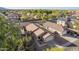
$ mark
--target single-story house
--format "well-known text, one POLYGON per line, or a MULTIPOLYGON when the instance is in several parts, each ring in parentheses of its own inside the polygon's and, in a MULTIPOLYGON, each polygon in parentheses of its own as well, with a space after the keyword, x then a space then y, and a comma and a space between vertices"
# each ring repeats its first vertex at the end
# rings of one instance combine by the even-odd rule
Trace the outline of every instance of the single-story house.
POLYGON ((65 29, 60 25, 50 22, 46 21, 48 22, 43 23, 43 26, 48 30, 53 33, 56 32, 61 35, 62 35, 66 33, 67 32, 63 30, 65 29))
POLYGON ((20 17, 21 15, 17 13, 10 13, 7 15, 10 21, 16 21, 20 20, 20 17))
POLYGON ((62 26, 66 26, 67 18, 65 17, 61 17, 57 19, 57 24, 62 26))
POLYGON ((37 50, 38 49, 42 49, 48 46, 53 46, 53 43, 51 44, 47 43, 49 42, 53 42, 54 37, 54 36, 42 29, 35 25, 36 24, 31 23, 29 24, 25 27, 27 31, 31 31, 33 33, 31 34, 33 38, 36 45, 37 50))
POLYGON ((78 18, 79 20, 79 11, 74 11, 73 13, 72 11, 72 16, 75 16, 77 20, 78 18))

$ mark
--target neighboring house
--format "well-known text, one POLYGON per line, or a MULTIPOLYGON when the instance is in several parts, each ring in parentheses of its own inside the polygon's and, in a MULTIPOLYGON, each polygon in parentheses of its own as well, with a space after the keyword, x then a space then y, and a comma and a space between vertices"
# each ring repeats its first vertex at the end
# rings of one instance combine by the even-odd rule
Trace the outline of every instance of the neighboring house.
POLYGON ((51 22, 47 22, 42 25, 45 27, 45 28, 53 33, 56 32, 61 35, 65 34, 67 32, 63 30, 65 29, 61 26, 57 24, 51 22))
POLYGON ((67 20, 66 24, 68 28, 75 28, 76 26, 75 27, 75 22, 76 18, 73 16, 69 16, 71 17, 67 18, 67 20))
POLYGON ((73 11, 72 14, 72 16, 76 17, 76 19, 79 19, 79 11, 73 11))
POLYGON ((20 16, 22 16, 17 13, 10 13, 7 15, 10 21, 16 21, 20 20, 20 16))
POLYGON ((62 26, 66 26, 66 24, 67 18, 63 17, 59 18, 58 17, 57 24, 62 26))
POLYGON ((20 27, 25 27, 31 23, 28 22, 20 22, 20 27))
POLYGON ((71 21, 75 21, 76 19, 76 17, 74 16, 70 16, 66 19, 70 19, 71 21))

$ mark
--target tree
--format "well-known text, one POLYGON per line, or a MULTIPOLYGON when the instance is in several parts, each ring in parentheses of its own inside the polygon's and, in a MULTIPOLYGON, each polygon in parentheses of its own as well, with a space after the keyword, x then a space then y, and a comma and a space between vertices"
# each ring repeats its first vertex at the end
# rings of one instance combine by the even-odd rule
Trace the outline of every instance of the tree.
POLYGON ((2 41, 2 44, 0 44, 1 45, 0 48, 3 48, 4 51, 4 49, 9 50, 15 50, 17 43, 17 41, 15 41, 20 39, 19 35, 20 37, 20 32, 18 27, 16 27, 16 25, 12 23, 7 22, 7 21, 2 15, 0 18, 0 38, 1 36, 0 40, 2 41))
POLYGON ((6 17, 0 16, 0 50, 7 50, 12 51, 19 50, 23 51, 21 50, 29 50, 32 48, 28 48, 32 45, 28 46, 29 42, 33 39, 32 38, 31 36, 26 37, 28 36, 22 36, 21 33, 19 24, 13 22, 9 22, 4 18, 6 17))
POLYGON ((19 25, 18 25, 15 23, 9 22, 2 16, 0 16, 0 46, 1 50, 17 50, 19 49, 16 47, 20 47, 22 45, 23 47, 23 38, 21 38, 21 34, 20 30, 19 25), (16 49, 16 48, 17 48, 18 49, 16 49))
POLYGON ((61 13, 61 10, 52 10, 52 13, 53 17, 57 18, 60 17, 61 13))

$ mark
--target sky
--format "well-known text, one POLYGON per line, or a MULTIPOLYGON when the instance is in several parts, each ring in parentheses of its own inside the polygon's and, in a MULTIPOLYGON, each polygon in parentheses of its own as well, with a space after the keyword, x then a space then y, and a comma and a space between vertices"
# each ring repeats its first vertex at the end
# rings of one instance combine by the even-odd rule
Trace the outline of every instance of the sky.
POLYGON ((4 7, 13 8, 17 9, 14 7, 21 7, 19 8, 24 7, 22 8, 29 7, 79 7, 79 0, 0 0, 0 7, 4 7))
POLYGON ((39 9, 53 9, 51 8, 56 9, 79 9, 79 0, 0 0, 0 7, 3 7, 11 9, 36 9, 34 8, 39 9))

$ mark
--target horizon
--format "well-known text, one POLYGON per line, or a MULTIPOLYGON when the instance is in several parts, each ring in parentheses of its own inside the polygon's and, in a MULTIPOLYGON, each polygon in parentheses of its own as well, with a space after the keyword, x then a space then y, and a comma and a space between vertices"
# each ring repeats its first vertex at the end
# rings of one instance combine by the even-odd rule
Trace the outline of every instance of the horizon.
POLYGON ((13 9, 53 9, 66 10, 79 10, 79 7, 4 7, 2 8, 13 9))

